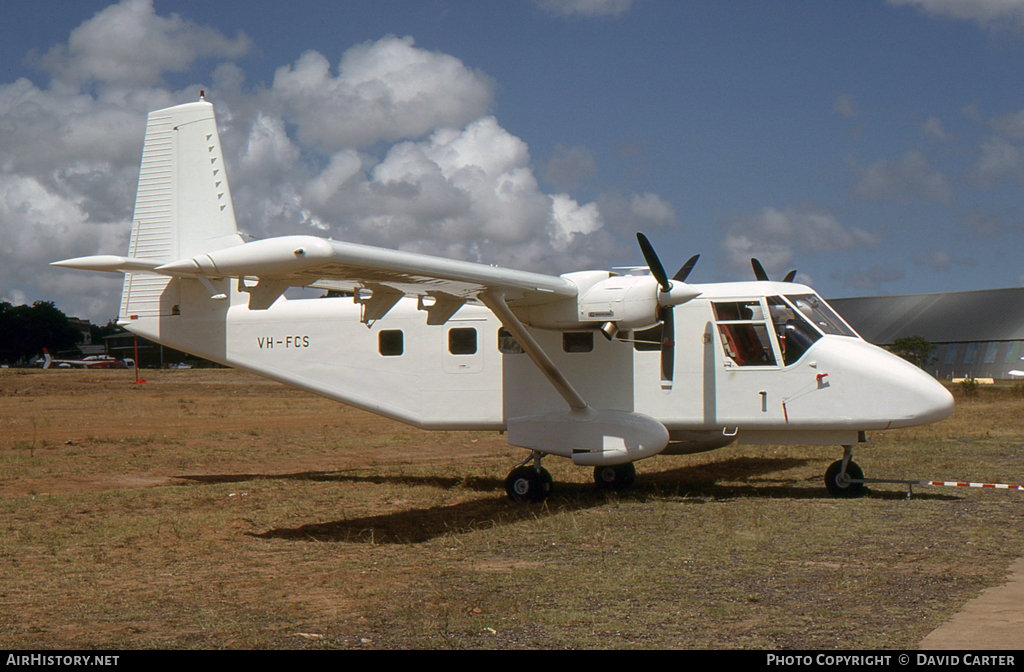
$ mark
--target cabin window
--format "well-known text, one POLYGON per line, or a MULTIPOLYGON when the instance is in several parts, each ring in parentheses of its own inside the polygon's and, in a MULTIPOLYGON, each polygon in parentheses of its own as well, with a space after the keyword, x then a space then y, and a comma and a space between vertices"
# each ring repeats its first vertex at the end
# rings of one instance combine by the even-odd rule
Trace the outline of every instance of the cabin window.
POLYGON ((500 328, 497 333, 498 337, 498 348, 501 353, 506 354, 523 354, 525 351, 513 335, 509 331, 504 328, 500 328))
POLYGON ((712 303, 724 354, 734 363, 740 366, 778 366, 771 341, 769 330, 760 300, 712 303))
POLYGON ((824 334, 857 337, 856 333, 846 325, 844 321, 822 300, 817 296, 812 294, 787 296, 787 300, 824 334))
POLYGON ((821 336, 807 321, 800 313, 784 302, 778 297, 768 297, 769 312, 783 357, 785 366, 795 363, 821 336))
POLYGON ((449 352, 454 355, 474 355, 477 351, 477 332, 475 328, 453 328, 448 333, 448 344, 449 352))
POLYGON ((594 336, 593 332, 563 332, 563 350, 568 353, 581 353, 592 352, 594 345, 594 336))
POLYGON ((402 330, 383 330, 378 333, 378 339, 379 353, 383 356, 399 356, 403 354, 404 350, 404 336, 402 330))

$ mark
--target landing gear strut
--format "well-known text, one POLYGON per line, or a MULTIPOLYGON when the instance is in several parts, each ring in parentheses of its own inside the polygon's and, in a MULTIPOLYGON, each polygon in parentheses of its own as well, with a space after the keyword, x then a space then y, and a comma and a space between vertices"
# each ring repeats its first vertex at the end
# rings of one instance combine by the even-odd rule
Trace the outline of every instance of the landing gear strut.
POLYGON ((614 490, 619 490, 627 488, 632 485, 635 480, 636 473, 634 464, 631 462, 625 464, 596 466, 594 470, 594 479, 599 489, 614 490))
POLYGON ((852 461, 852 446, 844 446, 844 457, 831 464, 826 471, 824 479, 826 487, 831 496, 849 498, 862 496, 866 490, 863 472, 859 465, 852 461))
POLYGON ((526 501, 538 503, 543 501, 551 493, 553 480, 549 472, 541 466, 542 453, 535 451, 525 461, 511 471, 505 481, 505 488, 508 495, 513 501, 526 501))

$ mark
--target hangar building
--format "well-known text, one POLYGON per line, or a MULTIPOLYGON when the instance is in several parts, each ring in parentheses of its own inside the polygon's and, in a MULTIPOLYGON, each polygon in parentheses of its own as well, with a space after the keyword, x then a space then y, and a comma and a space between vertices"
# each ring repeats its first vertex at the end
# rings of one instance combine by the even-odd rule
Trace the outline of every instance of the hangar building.
POLYGON ((836 299, 828 301, 864 339, 877 345, 891 345, 896 338, 919 336, 936 345, 933 361, 925 368, 938 378, 981 378, 1010 379, 1009 370, 1024 370, 1024 324, 1024 287, 991 290, 836 299))

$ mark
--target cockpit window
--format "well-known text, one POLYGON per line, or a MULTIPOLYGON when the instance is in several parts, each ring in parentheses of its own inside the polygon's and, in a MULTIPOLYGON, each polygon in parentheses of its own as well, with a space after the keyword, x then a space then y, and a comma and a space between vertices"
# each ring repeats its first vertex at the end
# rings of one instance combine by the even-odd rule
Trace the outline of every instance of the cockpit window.
POLYGON ((785 297, 794 307, 823 333, 827 335, 837 335, 853 337, 858 337, 829 306, 816 295, 810 294, 808 295, 794 295, 785 297))
POLYGON ((822 335, 814 329, 802 315, 779 297, 768 297, 769 310, 783 355, 785 366, 795 363, 822 335))

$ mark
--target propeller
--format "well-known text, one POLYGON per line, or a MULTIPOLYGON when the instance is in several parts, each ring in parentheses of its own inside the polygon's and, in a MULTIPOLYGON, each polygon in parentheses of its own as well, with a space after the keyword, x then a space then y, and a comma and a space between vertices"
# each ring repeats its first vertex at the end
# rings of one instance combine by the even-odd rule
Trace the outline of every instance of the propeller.
MULTIPOLYGON (((751 258, 751 262, 756 280, 761 281, 769 281, 769 277, 763 267, 757 258, 751 258)), ((794 282, 797 271, 795 269, 788 272, 782 281, 791 283, 794 282)))
POLYGON ((700 256, 695 254, 684 264, 670 281, 665 270, 652 245, 644 234, 637 232, 637 239, 643 255, 652 275, 659 284, 658 305, 658 316, 662 323, 661 362, 662 386, 666 390, 672 387, 674 364, 675 333, 674 322, 674 306, 694 298, 700 293, 685 285, 685 281, 700 256))

